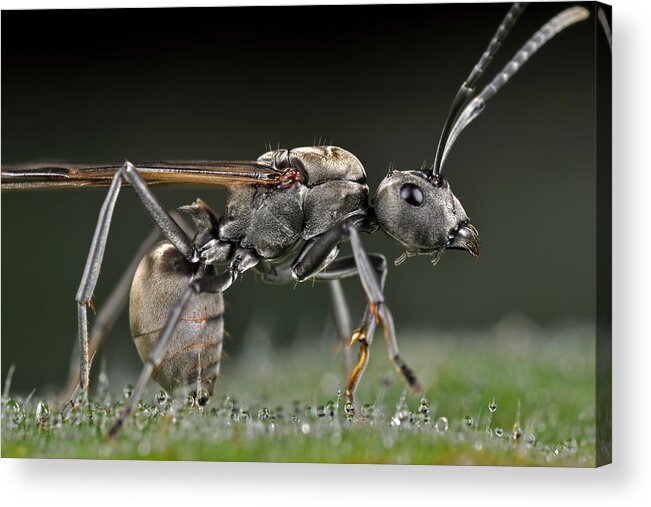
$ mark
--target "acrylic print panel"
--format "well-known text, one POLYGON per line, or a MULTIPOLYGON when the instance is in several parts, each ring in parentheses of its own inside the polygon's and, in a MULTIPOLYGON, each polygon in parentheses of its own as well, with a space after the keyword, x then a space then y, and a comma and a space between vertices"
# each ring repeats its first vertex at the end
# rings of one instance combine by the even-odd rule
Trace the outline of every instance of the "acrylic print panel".
POLYGON ((510 4, 29 11, 3 12, 2 205, 2 456, 9 457, 359 463, 596 466, 610 461, 610 49, 598 14, 601 4, 536 3, 523 10, 510 4), (102 264, 85 260, 104 243, 94 230, 107 195, 117 197, 102 264), (146 244, 155 242, 161 233, 170 240, 147 255, 130 285, 146 244), (566 9, 572 9, 542 30, 510 66, 509 61, 540 27, 566 9), (87 316, 90 340, 77 330, 87 316), (69 404, 81 367, 82 384, 69 404), (465 78, 468 85, 450 108, 465 78), (129 182, 116 196, 122 176, 129 182), (564 22, 577 21, 555 35, 564 22), (497 32, 501 45, 488 42, 497 32))

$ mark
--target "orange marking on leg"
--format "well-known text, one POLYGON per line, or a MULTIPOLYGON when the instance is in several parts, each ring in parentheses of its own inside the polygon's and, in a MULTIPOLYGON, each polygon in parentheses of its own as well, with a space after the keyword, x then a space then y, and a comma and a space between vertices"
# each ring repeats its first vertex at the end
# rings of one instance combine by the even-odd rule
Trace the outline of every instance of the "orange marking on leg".
POLYGON ((379 318, 377 306, 374 304, 369 302, 368 306, 371 313, 374 317, 377 324, 379 322, 379 318))
POLYGON ((350 348, 355 342, 363 340, 366 338, 366 329, 364 325, 363 325, 358 328, 354 330, 346 346, 348 348, 350 348))
POLYGON ((358 361, 353 369, 346 386, 346 394, 347 402, 353 403, 353 395, 360 376, 363 371, 365 367, 368 354, 366 342, 360 340, 360 352, 358 361))

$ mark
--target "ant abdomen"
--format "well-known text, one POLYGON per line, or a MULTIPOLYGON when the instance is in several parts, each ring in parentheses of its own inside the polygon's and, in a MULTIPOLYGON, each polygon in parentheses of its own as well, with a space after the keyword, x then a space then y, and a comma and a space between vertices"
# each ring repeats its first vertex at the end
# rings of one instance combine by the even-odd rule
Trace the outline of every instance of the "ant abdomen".
MULTIPOLYGON (((184 310, 172 337, 167 351, 161 362, 154 367, 153 377, 162 387, 170 392, 177 388, 199 382, 202 390, 212 393, 216 378, 219 372, 222 348, 224 324, 223 320, 224 306, 222 293, 193 294, 184 310)), ((130 323, 132 336, 141 359, 145 362, 165 325, 177 300, 194 277, 197 265, 189 262, 169 242, 162 242, 153 247, 140 263, 134 277, 130 295, 130 323)))

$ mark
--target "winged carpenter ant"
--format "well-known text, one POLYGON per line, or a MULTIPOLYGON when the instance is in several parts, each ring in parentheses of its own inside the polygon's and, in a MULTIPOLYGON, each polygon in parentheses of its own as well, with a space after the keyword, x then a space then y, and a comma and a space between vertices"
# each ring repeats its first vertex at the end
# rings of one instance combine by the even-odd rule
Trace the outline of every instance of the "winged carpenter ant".
MULTIPOLYGON (((388 266, 384 255, 365 252, 360 233, 383 231, 399 243, 406 253, 397 262, 414 255, 429 255, 435 265, 446 250, 459 249, 477 257, 480 252, 479 234, 441 171, 460 132, 484 110, 486 104, 539 48, 569 25, 585 19, 589 12, 581 7, 567 8, 539 29, 485 88, 477 89, 478 82, 525 7, 517 2, 510 8, 483 54, 456 94, 440 137, 433 166, 418 170, 390 171, 371 198, 363 164, 350 152, 334 145, 272 150, 251 161, 197 161, 87 165, 46 164, 2 169, 2 190, 93 186, 108 187, 76 298, 80 352, 79 382, 64 411, 64 416, 76 402, 79 392, 88 389, 91 360, 98 344, 89 335, 88 311, 98 279, 114 208, 122 187, 129 184, 165 239, 146 251, 136 268, 130 292, 130 319, 132 335, 144 366, 129 400, 109 434, 115 434, 138 402, 151 376, 168 391, 196 381, 203 392, 212 393, 219 372, 223 339, 224 292, 246 271, 252 270, 269 284, 311 280, 330 284, 338 328, 344 328, 348 313, 338 281, 348 277, 359 277, 368 301, 360 323, 349 339, 348 346, 357 344, 360 355, 348 378, 345 392, 348 403, 354 403, 354 394, 369 359, 369 350, 377 325, 381 325, 390 359, 411 390, 420 390, 418 380, 399 353, 393 318, 383 293, 388 266), (219 217, 202 199, 180 209, 190 215, 194 228, 190 235, 156 198, 150 185, 169 183, 220 185, 227 187, 229 192, 224 213, 219 217), (339 258, 338 254, 343 241, 350 241, 353 255, 339 258)), ((109 315, 117 305, 107 304, 104 309, 109 315)), ((98 322, 112 320, 100 311, 98 322)))

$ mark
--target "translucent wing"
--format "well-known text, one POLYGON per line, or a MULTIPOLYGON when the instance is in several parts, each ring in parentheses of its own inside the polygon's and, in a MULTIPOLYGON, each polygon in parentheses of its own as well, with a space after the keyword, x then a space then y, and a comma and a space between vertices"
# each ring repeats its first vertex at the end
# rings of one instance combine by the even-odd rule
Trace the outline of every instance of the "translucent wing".
MULTIPOLYGON (((273 185, 281 183, 284 172, 266 164, 255 161, 164 161, 154 162, 134 163, 147 184, 210 185, 230 186, 255 184, 258 185, 273 185)), ((2 190, 11 190, 45 188, 108 187, 113 177, 119 169, 121 165, 96 165, 57 163, 50 164, 36 164, 2 168, 0 184, 2 190)))

